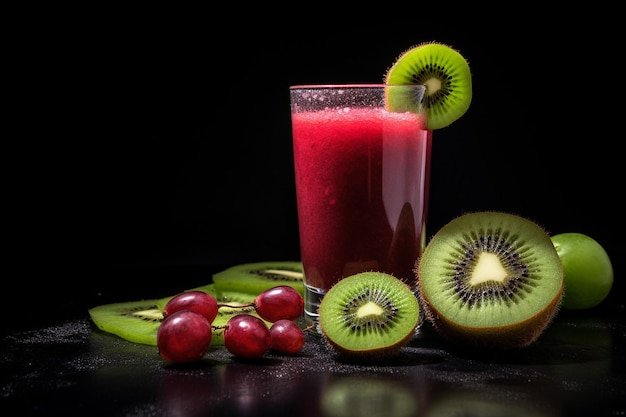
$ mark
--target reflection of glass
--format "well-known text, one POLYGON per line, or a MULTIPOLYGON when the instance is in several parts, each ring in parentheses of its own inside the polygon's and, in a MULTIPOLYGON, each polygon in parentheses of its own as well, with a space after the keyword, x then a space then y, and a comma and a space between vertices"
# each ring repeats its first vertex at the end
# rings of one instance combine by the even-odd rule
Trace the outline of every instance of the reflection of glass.
POLYGON ((216 373, 211 375, 212 377, 201 376, 196 376, 176 371, 163 375, 160 381, 159 404, 162 409, 167 410, 168 415, 173 415, 181 417, 204 415, 211 415, 215 407, 215 398, 221 388, 221 382, 216 373))
POLYGON ((398 381, 387 380, 382 376, 348 376, 332 380, 321 394, 320 405, 323 417, 412 417, 418 415, 419 406, 417 398, 409 389, 412 384, 405 384, 398 381))
POLYGON ((296 373, 295 378, 290 379, 287 370, 285 377, 277 377, 274 371, 281 367, 268 358, 267 362, 260 361, 240 362, 232 360, 225 365, 221 389, 215 399, 217 404, 212 413, 202 415, 213 416, 248 416, 299 415, 298 411, 303 403, 304 392, 312 392, 301 385, 307 381, 302 375, 296 373))
POLYGON ((424 86, 345 85, 341 86, 294 86, 290 89, 294 157, 301 254, 304 271, 305 293, 305 313, 315 318, 319 301, 332 285, 344 277, 358 272, 375 270, 389 273, 413 285, 416 279, 412 269, 425 244, 425 228, 428 199, 432 132, 425 130, 425 115, 416 113, 392 113, 385 110, 385 95, 389 88, 408 90, 404 95, 420 101, 424 91, 424 86))

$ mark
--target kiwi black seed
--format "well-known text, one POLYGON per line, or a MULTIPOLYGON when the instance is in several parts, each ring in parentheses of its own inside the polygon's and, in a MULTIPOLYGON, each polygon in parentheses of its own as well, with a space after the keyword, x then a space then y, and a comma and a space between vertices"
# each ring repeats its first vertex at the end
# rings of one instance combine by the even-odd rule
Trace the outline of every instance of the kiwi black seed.
POLYGON ((389 89, 387 97, 388 107, 391 111, 404 111, 425 112, 428 130, 433 130, 445 127, 457 120, 469 109, 472 98, 472 78, 468 62, 459 52, 448 45, 433 41, 419 44, 403 52, 388 70, 385 76, 385 83, 390 85, 397 84, 417 84, 426 86, 426 91, 421 102, 413 102, 398 90, 389 89))
POLYGON ((266 290, 279 285, 287 285, 292 287, 299 291, 302 296, 304 291, 302 263, 298 261, 266 261, 262 262, 245 263, 232 266, 213 275, 213 281, 217 289, 223 292, 228 291, 244 293, 258 294, 266 290))
POLYGON ((347 277, 336 283, 324 296, 318 309, 320 329, 326 341, 341 355, 366 359, 375 359, 395 353, 408 342, 418 326, 420 310, 417 297, 408 285, 392 275, 379 272, 362 272, 347 277))
POLYGON ((493 211, 466 213, 454 219, 440 229, 429 241, 424 252, 417 262, 415 270, 418 281, 418 294, 427 319, 437 331, 450 340, 470 346, 500 349, 524 348, 536 341, 558 312, 562 299, 564 284, 562 264, 547 232, 535 222, 515 214, 493 211))

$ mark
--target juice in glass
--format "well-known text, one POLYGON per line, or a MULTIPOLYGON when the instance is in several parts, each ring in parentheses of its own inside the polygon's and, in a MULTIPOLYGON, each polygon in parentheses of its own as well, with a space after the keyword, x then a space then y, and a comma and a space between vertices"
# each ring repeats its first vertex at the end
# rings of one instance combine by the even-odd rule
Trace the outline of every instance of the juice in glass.
POLYGON ((432 132, 425 129, 424 114, 407 112, 395 114, 384 109, 384 86, 371 86, 291 87, 292 113, 292 130, 301 257, 304 273, 306 315, 315 317, 318 305, 325 292, 342 278, 362 271, 380 271, 389 273, 412 285, 417 281, 413 270, 415 263, 425 246, 425 227, 428 205, 432 132), (376 99, 364 101, 358 98, 359 94, 374 95, 376 99), (324 94, 334 94, 333 99, 323 98, 324 94), (316 107, 317 100, 324 103, 316 107))

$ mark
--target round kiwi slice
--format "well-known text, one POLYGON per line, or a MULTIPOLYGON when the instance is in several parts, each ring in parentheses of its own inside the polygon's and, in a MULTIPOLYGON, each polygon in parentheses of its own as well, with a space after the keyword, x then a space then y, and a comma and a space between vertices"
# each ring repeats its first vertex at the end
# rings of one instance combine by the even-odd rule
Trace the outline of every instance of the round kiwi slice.
POLYGON ((439 230, 431 239, 416 266, 419 296, 426 317, 436 330, 449 339, 478 347, 504 349, 525 347, 534 342, 545 329, 559 309, 563 294, 564 277, 562 264, 549 236, 542 227, 532 221, 514 214, 491 211, 466 213, 454 219, 439 230))
MULTIPOLYGON (((89 314, 94 324, 102 331, 116 335, 131 342, 155 346, 157 345, 156 335, 159 327, 163 320, 163 307, 171 297, 166 297, 159 299, 123 302, 100 305, 89 309, 89 314)), ((220 295, 220 302, 229 304, 231 306, 222 306, 218 309, 218 313, 212 324, 214 328, 211 340, 211 346, 218 346, 223 345, 223 330, 228 320, 235 314, 244 313, 254 315, 260 318, 255 311, 253 306, 249 306, 250 301, 254 299, 247 294, 227 293, 220 295), (242 308, 231 307, 240 303, 242 308)), ((209 288, 205 285, 204 290, 209 288)))
POLYGON ((156 346, 156 336, 158 328, 163 320, 162 309, 158 307, 159 300, 149 300, 133 301, 99 305, 88 310, 90 317, 95 325, 101 330, 118 336, 131 342, 156 346))
MULTIPOLYGON (((156 337, 158 328, 163 320, 163 308, 173 296, 167 296, 162 298, 104 304, 89 308, 88 313, 93 323, 102 331, 116 335, 131 342, 156 346, 156 337)), ((224 298, 216 289, 213 283, 192 289, 204 291, 220 299, 224 298)))
POLYGON ((390 111, 412 111, 418 113, 424 111, 426 115, 427 129, 432 130, 443 128, 460 118, 469 108, 472 98, 472 78, 468 62, 458 51, 447 45, 433 41, 419 44, 403 52, 388 70, 385 76, 385 83, 390 85, 399 84, 417 84, 426 86, 426 91, 421 101, 414 100, 401 90, 390 88, 387 92, 387 105, 390 111))
POLYGON ((262 262, 246 263, 236 265, 228 268, 213 275, 213 281, 218 291, 224 292, 227 291, 245 293, 258 294, 266 290, 279 285, 289 285, 299 291, 302 296, 304 292, 303 275, 302 263, 298 261, 266 261, 262 262))
MULTIPOLYGON (((247 304, 254 300, 255 296, 265 290, 280 284, 294 286, 302 295, 303 291, 302 264, 296 261, 282 261, 278 262, 261 262, 236 265, 213 275, 213 282, 190 290, 201 290, 212 294, 219 302, 234 305, 238 303, 247 304)), ((163 320, 163 308, 173 295, 161 298, 99 305, 88 310, 93 323, 101 330, 118 336, 132 342, 156 346, 156 336, 158 328, 163 320)), ((218 345, 223 344, 223 329, 220 329, 232 315, 243 311, 256 315, 252 306, 244 310, 240 308, 220 307, 216 318, 213 324, 216 329, 212 338, 211 345, 218 345)))
POLYGON ((389 274, 378 272, 362 272, 342 279, 328 290, 320 303, 318 312, 320 329, 325 339, 339 354, 363 358, 376 358, 396 352, 409 341, 418 326, 420 309, 417 298, 409 286, 399 279, 389 274))
MULTIPOLYGON (((156 337, 158 328, 163 320, 163 308, 173 296, 168 296, 163 298, 105 304, 94 307, 88 310, 91 320, 102 331, 116 335, 131 342, 156 346, 157 342, 156 337)), ((229 304, 226 306, 219 306, 218 314, 212 324, 214 328, 211 345, 223 345, 223 328, 226 323, 233 315, 244 312, 259 317, 251 303, 255 299, 255 294, 245 292, 219 291, 214 283, 190 289, 204 291, 214 296, 219 303, 229 304), (235 307, 240 304, 243 307, 235 307)))

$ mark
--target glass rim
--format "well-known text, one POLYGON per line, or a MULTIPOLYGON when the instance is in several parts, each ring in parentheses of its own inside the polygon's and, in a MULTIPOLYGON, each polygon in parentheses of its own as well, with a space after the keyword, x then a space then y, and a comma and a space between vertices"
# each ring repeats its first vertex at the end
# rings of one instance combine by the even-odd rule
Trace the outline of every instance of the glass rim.
POLYGON ((302 84, 290 85, 289 88, 290 90, 303 89, 340 89, 363 88, 376 88, 399 87, 416 87, 424 89, 427 88, 422 84, 396 84, 374 83, 343 83, 339 84, 302 84))

